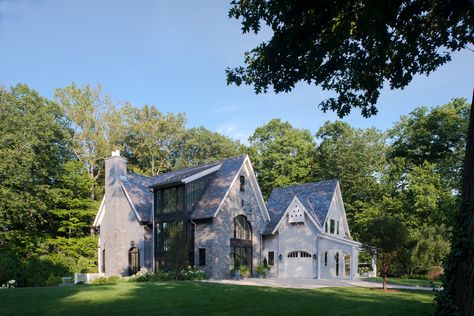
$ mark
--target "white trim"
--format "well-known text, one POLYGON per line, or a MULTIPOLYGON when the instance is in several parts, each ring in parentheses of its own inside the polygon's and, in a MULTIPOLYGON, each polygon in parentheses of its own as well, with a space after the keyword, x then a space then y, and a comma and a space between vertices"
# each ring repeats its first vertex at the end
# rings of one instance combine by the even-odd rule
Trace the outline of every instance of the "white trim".
MULTIPOLYGON (((219 205, 214 214, 213 213, 213 218, 215 218, 227 197, 236 180, 240 175, 241 172, 244 165, 244 163, 243 162, 231 183, 219 205)), ((245 160, 244 161, 245 163, 245 160)))
POLYGON ((349 229, 347 217, 344 204, 340 187, 339 180, 337 183, 335 195, 337 195, 336 198, 340 200, 342 208, 342 212, 343 222, 342 220, 345 229, 349 238, 352 238, 350 233, 350 229, 349 229))
POLYGON ((362 246, 362 243, 358 242, 358 241, 341 238, 324 234, 321 234, 318 236, 322 239, 326 239, 331 241, 338 242, 352 246, 356 246, 358 247, 362 246))
POLYGON ((248 156, 247 155, 245 162, 250 170, 249 169, 250 178, 250 182, 253 188, 253 191, 259 205, 260 209, 264 211, 264 213, 263 214, 267 221, 270 221, 270 216, 261 192, 261 190, 257 181, 255 175, 251 162, 248 156))
POLYGON ((297 197, 296 194, 281 217, 279 221, 272 232, 272 235, 276 233, 278 229, 283 222, 291 208, 292 210, 294 206, 297 202, 298 203, 298 207, 300 207, 307 215, 310 220, 315 226, 317 228, 319 228, 319 226, 312 216, 297 197))
POLYGON ((220 164, 204 170, 186 178, 182 179, 181 181, 185 183, 188 183, 195 180, 207 175, 220 169, 222 165, 223 164, 220 164))
POLYGON ((98 213, 97 213, 93 223, 93 227, 97 227, 100 226, 100 225, 105 213, 105 194, 102 200, 99 208, 98 213))
POLYGON ((127 201, 128 199, 130 206, 131 204, 132 209, 134 212, 138 220, 141 222, 142 220, 139 215, 133 204, 131 199, 122 182, 120 183, 123 190, 127 198, 127 201))

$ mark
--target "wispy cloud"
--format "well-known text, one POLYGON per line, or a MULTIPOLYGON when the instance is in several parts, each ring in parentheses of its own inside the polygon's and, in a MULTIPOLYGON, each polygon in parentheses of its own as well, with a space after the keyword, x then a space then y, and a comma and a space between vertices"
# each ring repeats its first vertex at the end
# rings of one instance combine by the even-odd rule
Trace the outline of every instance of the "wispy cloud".
POLYGON ((237 106, 224 106, 226 107, 221 107, 217 108, 212 111, 213 114, 218 114, 222 113, 238 111, 242 109, 241 107, 237 106))
POLYGON ((251 133, 251 131, 239 128, 238 126, 230 123, 220 125, 217 129, 217 132, 224 135, 234 139, 240 140, 240 142, 246 144, 248 143, 248 139, 251 133))

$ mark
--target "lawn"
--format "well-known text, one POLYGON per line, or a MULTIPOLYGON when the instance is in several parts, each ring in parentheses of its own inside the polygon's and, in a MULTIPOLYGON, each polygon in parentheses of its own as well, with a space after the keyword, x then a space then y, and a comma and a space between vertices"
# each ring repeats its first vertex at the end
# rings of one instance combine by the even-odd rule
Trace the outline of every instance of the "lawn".
POLYGON ((311 290, 256 287, 216 284, 204 282, 186 282, 142 283, 124 282, 113 285, 79 286, 43 288, 21 288, 0 290, 0 315, 125 315, 253 315, 391 315, 427 315, 432 313, 433 292, 408 291, 386 292, 372 289, 349 287, 315 289, 311 290))
MULTIPOLYGON (((438 287, 442 286, 441 281, 437 280, 433 281, 432 280, 420 279, 415 279, 393 278, 387 278, 387 282, 388 284, 397 285, 412 286, 427 287, 432 287, 433 282, 437 287, 438 287)), ((364 278, 361 280, 372 282, 380 283, 384 282, 382 277, 371 277, 369 278, 364 278)))

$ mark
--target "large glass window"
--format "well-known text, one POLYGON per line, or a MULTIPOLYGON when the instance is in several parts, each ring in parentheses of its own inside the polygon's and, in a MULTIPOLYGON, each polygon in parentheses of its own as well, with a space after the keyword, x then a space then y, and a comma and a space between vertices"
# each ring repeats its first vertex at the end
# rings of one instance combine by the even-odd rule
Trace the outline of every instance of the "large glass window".
POLYGON ((196 180, 186 184, 186 209, 188 213, 193 210, 203 195, 213 177, 214 173, 207 175, 196 180))
POLYGON ((155 193, 155 200, 157 211, 157 213, 163 213, 184 212, 184 189, 182 185, 177 187, 173 187, 159 190, 155 193))
POLYGON ((232 226, 232 238, 236 239, 251 240, 251 227, 245 216, 241 215, 238 215, 234 220, 232 226))

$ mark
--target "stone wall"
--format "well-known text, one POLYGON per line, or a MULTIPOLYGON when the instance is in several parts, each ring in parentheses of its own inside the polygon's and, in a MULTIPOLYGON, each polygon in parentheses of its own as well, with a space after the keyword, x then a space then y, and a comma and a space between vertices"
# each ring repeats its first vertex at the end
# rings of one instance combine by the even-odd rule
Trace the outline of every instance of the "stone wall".
POLYGON ((198 253, 199 248, 206 248, 206 266, 198 268, 204 271, 213 279, 222 279, 229 278, 230 274, 231 261, 230 256, 230 243, 232 222, 235 217, 239 215, 243 215, 247 216, 251 210, 253 214, 252 229, 252 240, 253 248, 252 257, 253 273, 256 269, 256 266, 262 262, 262 252, 261 234, 265 225, 265 220, 262 214, 265 211, 260 209, 256 196, 258 194, 258 189, 253 187, 250 180, 251 175, 247 160, 241 173, 237 175, 236 179, 233 184, 217 215, 213 220, 206 223, 198 223, 195 228, 195 243, 196 263, 198 263, 198 253), (239 175, 245 175, 245 190, 241 193, 239 175), (242 199, 244 202, 242 207, 242 199))

